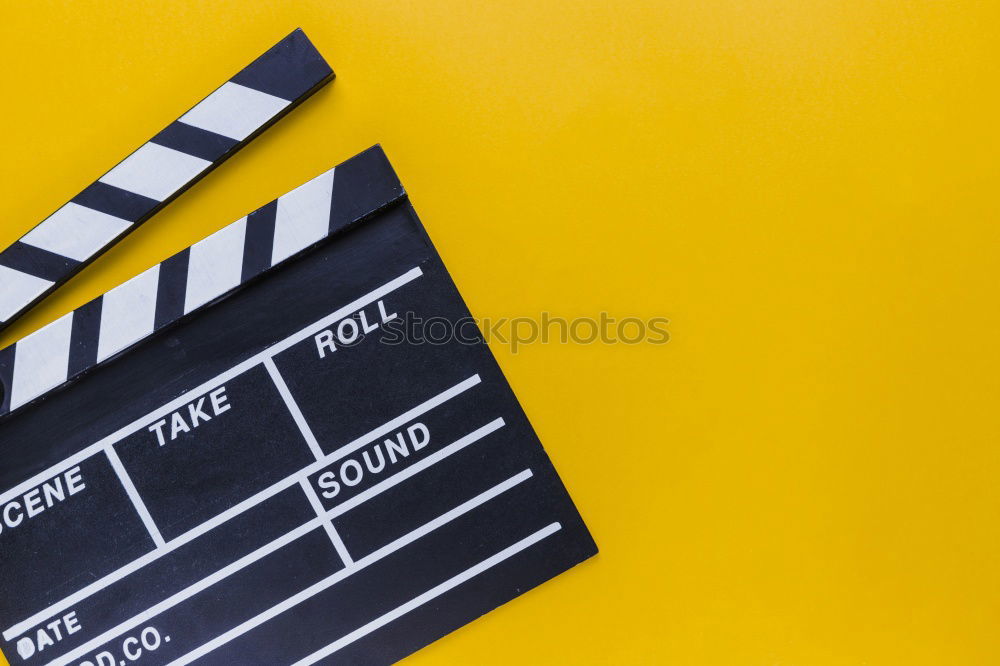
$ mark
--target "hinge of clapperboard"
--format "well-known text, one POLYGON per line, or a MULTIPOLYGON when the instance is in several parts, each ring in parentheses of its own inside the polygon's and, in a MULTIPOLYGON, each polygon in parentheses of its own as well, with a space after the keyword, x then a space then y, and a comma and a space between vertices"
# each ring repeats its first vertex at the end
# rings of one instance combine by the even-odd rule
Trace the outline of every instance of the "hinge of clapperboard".
MULTIPOLYGON (((337 192, 333 191, 333 169, 275 200, 149 270, 0 351, 0 419, 72 381, 223 295, 332 233, 406 196, 381 149, 376 146, 337 167, 337 192), (314 226, 279 215, 281 208, 326 210, 326 222, 314 226), (238 251, 240 267, 235 274, 219 275, 213 266, 238 251), (331 200, 338 199, 352 204, 331 212, 331 200)), ((250 141, 335 77, 334 73, 301 29, 297 28, 6 249, 0 251, 0 331, 13 322, 250 141)))

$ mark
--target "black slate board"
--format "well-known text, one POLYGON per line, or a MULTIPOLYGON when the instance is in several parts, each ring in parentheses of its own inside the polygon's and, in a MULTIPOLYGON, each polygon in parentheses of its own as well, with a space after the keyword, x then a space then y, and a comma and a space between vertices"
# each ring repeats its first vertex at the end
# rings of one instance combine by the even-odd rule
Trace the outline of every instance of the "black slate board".
POLYGON ((0 644, 11 663, 81 665, 391 663, 595 554, 597 548, 480 334, 383 153, 377 146, 283 197, 62 320, 0 353, 0 382, 7 394, 0 429, 0 644), (463 325, 464 339, 438 344, 397 343, 407 314, 463 325), (9 394, 20 371, 24 400, 12 412, 9 394), (329 222, 319 238, 301 234, 323 214, 329 222))

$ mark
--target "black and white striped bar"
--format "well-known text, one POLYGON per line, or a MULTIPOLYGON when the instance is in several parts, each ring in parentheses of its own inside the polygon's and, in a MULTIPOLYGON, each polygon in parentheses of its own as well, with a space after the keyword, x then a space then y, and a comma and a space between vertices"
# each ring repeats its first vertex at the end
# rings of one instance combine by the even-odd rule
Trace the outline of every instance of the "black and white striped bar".
POLYGON ((406 196, 381 148, 376 146, 311 180, 30 335, 0 351, 0 417, 18 409, 124 351, 159 330, 224 295, 295 254, 406 196))
POLYGON ((0 331, 6 326, 238 150, 334 77, 332 70, 301 30, 295 30, 175 121, 9 247, 0 252, 0 331))

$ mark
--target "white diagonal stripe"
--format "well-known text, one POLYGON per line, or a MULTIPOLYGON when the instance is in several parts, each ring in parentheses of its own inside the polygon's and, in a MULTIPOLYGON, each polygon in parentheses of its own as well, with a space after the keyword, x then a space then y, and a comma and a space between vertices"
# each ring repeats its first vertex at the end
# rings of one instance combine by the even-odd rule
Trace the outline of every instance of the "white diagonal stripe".
POLYGON ((65 381, 67 376, 73 313, 69 313, 16 343, 14 369, 10 405, 12 409, 22 405, 65 381))
POLYGON ((272 358, 267 358, 263 361, 265 367, 310 450, 316 460, 324 459, 324 454, 316 438, 276 365, 272 358))
POLYGON ((190 250, 184 312, 187 313, 238 286, 241 281, 246 228, 246 218, 242 218, 192 246, 190 250))
POLYGON ((341 537, 332 522, 331 518, 324 509, 315 490, 310 482, 307 478, 300 479, 300 484, 310 504, 320 520, 335 550, 346 567, 353 565, 354 561, 341 537))
POLYGON ((561 523, 554 522, 519 541, 492 556, 465 570, 418 596, 371 621, 321 649, 296 662, 291 666, 311 666, 403 616, 441 596, 451 590, 476 577, 536 544, 562 529, 561 523))
POLYGON ((272 265, 276 264, 308 246, 324 238, 329 232, 333 182, 335 169, 332 169, 284 195, 278 199, 277 204, 274 241, 272 251, 272 265))
POLYGON ((241 141, 245 139, 291 103, 287 100, 231 82, 227 82, 182 116, 179 121, 192 126, 241 141))
POLYGON ((167 199, 212 164, 209 161, 169 148, 153 143, 146 143, 98 180, 107 184, 160 201, 167 199))
POLYGON ((157 265, 104 294, 103 300, 97 362, 102 361, 127 347, 153 332, 155 319, 156 300, 160 265, 157 265))
POLYGON ((106 455, 114 471, 126 493, 133 505, 140 519, 146 528, 157 549, 165 548, 166 544, 162 535, 133 481, 113 446, 108 446, 105 450, 106 455))
POLYGON ((0 266, 0 322, 6 321, 47 290, 54 283, 4 266, 0 266))
POLYGON ((21 238, 22 242, 81 262, 89 259, 102 248, 131 226, 132 222, 71 202, 62 207, 21 238))

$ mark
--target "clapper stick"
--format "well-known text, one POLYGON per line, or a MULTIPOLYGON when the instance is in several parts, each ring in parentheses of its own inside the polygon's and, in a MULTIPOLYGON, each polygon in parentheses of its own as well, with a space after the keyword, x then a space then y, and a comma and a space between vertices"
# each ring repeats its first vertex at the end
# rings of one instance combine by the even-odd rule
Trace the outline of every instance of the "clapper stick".
POLYGON ((400 199, 405 194, 379 148, 373 148, 274 200, 192 246, 0 351, 0 418, 93 369, 151 335, 244 284, 297 253, 400 199))
POLYGON ((18 240, 0 253, 0 331, 7 326, 233 154, 332 79, 335 74, 300 28, 279 42, 18 240))
POLYGON ((11 388, 0 425, 0 648, 13 664, 62 666, 290 664, 391 663, 596 554, 596 545, 493 357, 381 148, 374 147, 306 183, 0 353, 0 383, 11 388))

